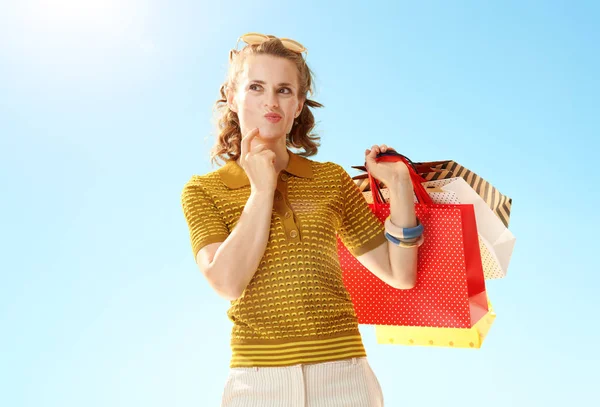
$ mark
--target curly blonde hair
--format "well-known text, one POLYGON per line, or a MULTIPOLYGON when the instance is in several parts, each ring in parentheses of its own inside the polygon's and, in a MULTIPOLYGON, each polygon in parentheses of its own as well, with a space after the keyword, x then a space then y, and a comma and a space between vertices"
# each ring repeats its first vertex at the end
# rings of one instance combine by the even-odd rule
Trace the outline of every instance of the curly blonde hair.
POLYGON ((284 58, 293 62, 298 69, 299 87, 299 99, 304 101, 303 109, 295 121, 290 132, 286 138, 286 146, 305 150, 297 153, 306 157, 317 154, 320 137, 315 134, 311 133, 315 125, 315 120, 310 108, 324 107, 323 105, 313 100, 308 99, 308 93, 313 94, 313 74, 302 55, 286 48, 278 38, 274 37, 258 45, 248 45, 239 51, 231 50, 229 57, 229 66, 228 79, 220 88, 220 97, 215 104, 216 110, 220 115, 217 126, 218 130, 217 140, 211 151, 211 162, 215 163, 218 158, 224 161, 239 159, 241 151, 241 132, 238 115, 229 108, 227 102, 227 89, 235 90, 237 85, 236 80, 243 67, 243 62, 248 55, 269 55, 284 58))

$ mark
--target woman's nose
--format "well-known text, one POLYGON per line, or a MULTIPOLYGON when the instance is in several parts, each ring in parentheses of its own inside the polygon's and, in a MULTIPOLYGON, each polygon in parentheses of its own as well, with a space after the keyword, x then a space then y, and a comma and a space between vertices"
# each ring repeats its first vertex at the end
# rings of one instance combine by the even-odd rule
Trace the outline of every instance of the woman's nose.
POLYGON ((277 94, 274 92, 267 92, 265 103, 267 106, 272 107, 278 107, 278 101, 277 94))

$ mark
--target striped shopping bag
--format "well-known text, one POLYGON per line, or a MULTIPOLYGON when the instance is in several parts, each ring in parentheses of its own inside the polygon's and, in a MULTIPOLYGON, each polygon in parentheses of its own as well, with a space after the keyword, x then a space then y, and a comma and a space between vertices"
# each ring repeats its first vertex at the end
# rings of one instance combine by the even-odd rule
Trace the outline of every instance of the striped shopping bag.
POLYGON ((458 177, 462 177, 478 194, 488 205, 504 224, 507 228, 509 226, 511 206, 512 206, 512 199, 502 193, 492 185, 474 172, 452 160, 446 160, 444 161, 426 162, 414 163, 422 177, 428 181, 458 177))

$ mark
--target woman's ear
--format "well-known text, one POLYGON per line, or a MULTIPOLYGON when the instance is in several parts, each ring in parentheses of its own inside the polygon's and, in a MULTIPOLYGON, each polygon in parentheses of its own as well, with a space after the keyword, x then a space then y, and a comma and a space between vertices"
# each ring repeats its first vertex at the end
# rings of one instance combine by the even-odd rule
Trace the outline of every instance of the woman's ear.
POLYGON ((305 99, 304 101, 304 99, 300 101, 297 111, 296 110, 295 118, 298 118, 301 113, 304 106, 305 99))
POLYGON ((237 106, 235 100, 235 93, 232 88, 228 86, 227 89, 227 103, 230 110, 236 113, 237 113, 237 106))

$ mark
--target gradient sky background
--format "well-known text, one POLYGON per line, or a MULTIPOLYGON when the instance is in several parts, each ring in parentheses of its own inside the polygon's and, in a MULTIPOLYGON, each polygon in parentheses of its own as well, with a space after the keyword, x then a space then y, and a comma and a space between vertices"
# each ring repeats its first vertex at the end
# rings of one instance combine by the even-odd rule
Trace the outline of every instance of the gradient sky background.
POLYGON ((240 34, 255 31, 297 39, 309 49, 308 62, 316 74, 316 99, 327 107, 315 112, 323 145, 314 160, 338 162, 354 175, 350 166, 362 164, 364 149, 375 143, 391 145, 416 161, 454 159, 479 173, 514 200, 510 227, 518 239, 506 280, 489 282, 488 290, 498 316, 481 350, 467 350, 376 345, 373 326, 361 326, 370 362, 382 385, 387 406, 563 406, 597 402, 600 329, 598 313, 598 167, 600 42, 597 1, 410 2, 289 2, 262 0, 248 2, 88 0, 0 0, 0 251, 0 406, 15 407, 218 406, 228 369, 230 324, 225 315, 228 303, 213 293, 194 263, 180 201, 182 187, 192 175, 212 171, 207 155, 213 140, 212 107, 225 76, 228 52, 240 34))

